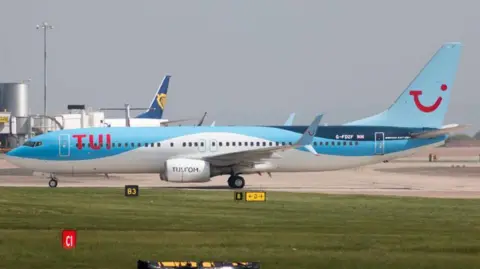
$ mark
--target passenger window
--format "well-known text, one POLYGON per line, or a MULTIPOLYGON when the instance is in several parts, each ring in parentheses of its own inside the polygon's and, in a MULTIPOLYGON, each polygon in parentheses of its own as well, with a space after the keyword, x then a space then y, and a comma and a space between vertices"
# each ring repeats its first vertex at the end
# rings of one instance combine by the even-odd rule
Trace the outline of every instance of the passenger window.
POLYGON ((190 147, 192 147, 192 142, 189 142, 188 145, 190 147))
POLYGON ((341 141, 340 143, 338 140, 337 145, 341 145, 341 141))
POLYGON ((266 146, 266 142, 263 142, 262 145, 265 146, 266 146))
POLYGON ((256 142, 256 145, 259 146, 260 146, 260 142, 256 142))
POLYGON ((149 143, 145 143, 145 147, 148 147, 149 145, 149 143))
POLYGON ((349 145, 352 146, 353 144, 352 140, 351 142, 350 140, 349 145))
POLYGON ((319 145, 322 146, 323 144, 322 140, 321 142, 320 140, 319 145))
POLYGON ((250 145, 253 146, 254 146, 254 142, 250 142, 250 145))
POLYGON ((241 146, 242 146, 242 142, 238 142, 238 145, 241 146))
POLYGON ((198 147, 198 142, 194 142, 194 146, 197 147, 198 147))
POLYGON ((212 142, 212 146, 215 146, 215 142, 212 142))
POLYGON ((128 143, 125 143, 125 147, 128 147, 128 143))
POLYGON ((347 144, 344 140, 343 145, 345 146, 347 144))
POLYGON ((274 144, 271 142, 269 142, 269 145, 272 146, 274 144))
POLYGON ((236 142, 232 142, 232 146, 236 146, 236 142))
POLYGON ((121 143, 118 143, 117 146, 119 149, 121 147, 121 143))
POLYGON ((182 145, 184 147, 186 147, 186 142, 183 142, 182 145))
POLYGON ((151 147, 154 147, 155 145, 155 143, 151 143, 151 147))
POLYGON ((219 146, 222 146, 222 142, 219 142, 219 146))
POLYGON ((317 146, 317 142, 312 143, 315 145, 313 146, 317 146))
POLYGON ((174 143, 172 142, 170 143, 171 147, 174 147, 174 143))
POLYGON ((135 145, 132 141, 131 143, 131 147, 134 147, 135 145))
POLYGON ((357 141, 355 141, 355 145, 358 145, 360 143, 357 141))
POLYGON ((276 144, 276 146, 279 146, 280 144, 281 143, 277 141, 276 144))
POLYGON ((229 142, 226 142, 226 146, 229 146, 229 142))
POLYGON ((115 143, 112 143, 112 147, 115 147, 115 143))
POLYGON ((161 145, 161 143, 159 142, 157 142, 157 147, 160 147, 161 145))
POLYGON ((328 140, 326 143, 325 141, 325 145, 328 146, 329 144, 328 140))
POLYGON ((141 147, 141 143, 137 143, 137 146, 140 147, 141 147))
POLYGON ((292 142, 289 142, 289 145, 292 145, 292 142))
POLYGON ((85 143, 82 143, 82 147, 85 147, 85 143))
POLYGON ((285 146, 287 144, 284 142, 282 142, 282 145, 285 146))
POLYGON ((200 145, 202 148, 204 146, 204 142, 201 142, 200 145))

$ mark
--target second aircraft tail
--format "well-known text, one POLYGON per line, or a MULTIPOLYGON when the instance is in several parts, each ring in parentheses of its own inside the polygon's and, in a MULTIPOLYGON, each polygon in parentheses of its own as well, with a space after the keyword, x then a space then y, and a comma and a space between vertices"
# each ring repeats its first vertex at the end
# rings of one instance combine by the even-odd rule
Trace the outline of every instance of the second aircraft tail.
POLYGON ((165 108, 169 83, 171 77, 170 75, 166 75, 162 81, 155 96, 154 97, 151 103, 149 110, 143 113, 138 115, 136 118, 162 119, 163 112, 165 108))

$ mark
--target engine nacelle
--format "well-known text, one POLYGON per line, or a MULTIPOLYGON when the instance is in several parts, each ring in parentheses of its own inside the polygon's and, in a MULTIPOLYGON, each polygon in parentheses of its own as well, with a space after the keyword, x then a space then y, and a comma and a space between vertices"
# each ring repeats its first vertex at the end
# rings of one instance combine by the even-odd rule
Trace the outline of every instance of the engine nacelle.
POLYGON ((172 182, 208 182, 211 178, 211 174, 210 163, 202 160, 187 159, 181 158, 176 159, 170 159, 165 162, 165 167, 164 172, 160 174, 161 180, 172 182))

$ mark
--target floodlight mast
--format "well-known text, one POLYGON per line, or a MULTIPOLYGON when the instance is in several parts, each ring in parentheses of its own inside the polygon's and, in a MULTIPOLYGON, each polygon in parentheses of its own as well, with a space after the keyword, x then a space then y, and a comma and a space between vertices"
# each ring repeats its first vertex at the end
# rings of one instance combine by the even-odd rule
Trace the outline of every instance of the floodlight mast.
MULTIPOLYGON (((37 30, 42 29, 43 29, 44 33, 44 107, 43 112, 44 116, 47 116, 47 31, 53 29, 54 27, 47 22, 43 22, 41 25, 37 25, 36 28, 37 30)), ((44 123, 44 128, 46 128, 46 123, 45 125, 44 123)), ((45 123, 45 119, 44 122, 45 123)))

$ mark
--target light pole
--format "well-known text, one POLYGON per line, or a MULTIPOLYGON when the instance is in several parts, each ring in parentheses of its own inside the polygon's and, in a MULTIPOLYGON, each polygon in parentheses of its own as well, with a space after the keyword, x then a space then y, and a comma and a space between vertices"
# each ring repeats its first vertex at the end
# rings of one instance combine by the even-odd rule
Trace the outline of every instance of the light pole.
MULTIPOLYGON (((48 22, 44 22, 40 25, 35 26, 37 30, 39 29, 43 29, 44 33, 44 116, 48 115, 47 114, 47 30, 53 29, 53 26, 47 23, 48 22)), ((44 128, 46 128, 46 123, 44 117, 44 128)))

